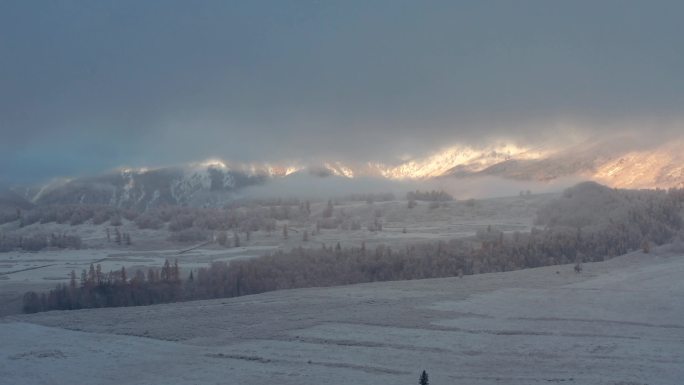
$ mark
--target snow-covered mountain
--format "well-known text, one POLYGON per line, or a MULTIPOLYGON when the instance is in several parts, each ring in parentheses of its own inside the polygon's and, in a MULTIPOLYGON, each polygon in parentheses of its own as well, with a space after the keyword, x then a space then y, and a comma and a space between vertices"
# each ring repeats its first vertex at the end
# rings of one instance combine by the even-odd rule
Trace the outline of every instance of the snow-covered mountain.
POLYGON ((319 166, 310 166, 305 169, 321 175, 332 175, 349 178, 360 177, 378 177, 395 180, 418 179, 426 179, 451 175, 456 176, 462 176, 474 174, 494 165, 513 159, 539 159, 546 155, 546 151, 538 148, 525 148, 513 145, 504 145, 485 146, 484 147, 456 146, 446 148, 424 157, 417 157, 394 163, 370 162, 363 163, 345 162, 325 162, 319 166))
POLYGON ((390 179, 422 179, 450 177, 455 178, 467 178, 481 176, 493 176, 507 179, 535 181, 551 181, 559 178, 574 177, 580 179, 593 180, 612 187, 627 188, 664 188, 684 186, 684 141, 675 141, 653 146, 641 146, 634 138, 624 137, 605 140, 594 139, 563 147, 537 147, 529 148, 511 145, 502 145, 483 147, 467 147, 459 146, 447 148, 426 157, 411 159, 397 164, 369 163, 357 166, 338 162, 325 164, 331 174, 345 177, 364 176, 378 176, 390 179))
POLYGON ((398 180, 422 180, 436 178, 474 178, 480 176, 492 176, 515 180, 548 181, 565 177, 573 177, 600 182, 612 187, 633 188, 663 188, 684 186, 684 140, 643 148, 626 139, 608 142, 594 140, 563 148, 527 148, 510 145, 500 145, 485 147, 459 146, 447 148, 425 157, 415 158, 396 163, 327 161, 313 164, 290 162, 280 164, 262 163, 230 163, 217 159, 173 167, 149 169, 144 168, 136 169, 126 168, 96 176, 56 180, 41 186, 14 190, 13 200, 21 197, 32 204, 92 203, 143 209, 159 205, 196 205, 219 204, 239 196, 244 187, 264 184, 271 180, 304 174, 316 177, 332 177, 347 178, 370 177, 398 180))
POLYGON ((470 175, 492 175, 510 179, 525 180, 548 181, 564 177, 577 177, 598 182, 612 187, 625 188, 659 188, 684 187, 684 141, 669 142, 658 145, 639 148, 637 144, 632 143, 627 139, 612 142, 600 141, 585 142, 578 145, 556 151, 535 159, 522 159, 515 157, 493 165, 470 175))
POLYGON ((212 162, 185 166, 153 169, 134 169, 126 168, 96 176, 52 181, 38 189, 24 189, 24 197, 36 204, 73 204, 77 203, 98 204, 106 204, 118 207, 127 207, 141 209, 162 205, 198 205, 209 204, 216 200, 222 200, 221 195, 229 194, 247 186, 260 184, 272 177, 286 175, 287 170, 263 168, 257 169, 228 168, 225 164, 212 162))
POLYGON ((646 188, 661 187, 684 187, 684 145, 680 143, 669 143, 650 150, 634 150, 625 153, 608 161, 602 163, 597 167, 592 175, 593 179, 601 183, 617 187, 646 188))

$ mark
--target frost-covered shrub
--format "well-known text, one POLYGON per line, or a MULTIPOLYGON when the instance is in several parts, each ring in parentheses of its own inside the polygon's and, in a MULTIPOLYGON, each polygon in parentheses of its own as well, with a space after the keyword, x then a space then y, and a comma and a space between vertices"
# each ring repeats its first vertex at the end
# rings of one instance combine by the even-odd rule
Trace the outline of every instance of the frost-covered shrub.
POLYGON ((158 213, 154 211, 150 211, 142 214, 135 218, 135 222, 139 229, 159 229, 163 227, 164 223, 158 215, 158 213))

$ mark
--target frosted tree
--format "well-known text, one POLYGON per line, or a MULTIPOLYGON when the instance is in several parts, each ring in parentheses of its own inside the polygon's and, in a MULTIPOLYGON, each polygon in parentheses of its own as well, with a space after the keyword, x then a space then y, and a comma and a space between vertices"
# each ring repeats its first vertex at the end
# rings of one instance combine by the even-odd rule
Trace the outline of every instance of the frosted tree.
POLYGON ((324 218, 328 218, 332 217, 334 208, 333 209, 333 204, 332 200, 328 200, 325 210, 323 212, 323 216, 324 218))
POLYGON ((72 270, 70 274, 70 281, 69 286, 71 289, 75 289, 76 287, 76 274, 74 270, 72 270))
POLYGON ((176 283, 180 283, 181 279, 180 277, 180 273, 178 261, 179 260, 175 259, 173 266, 171 270, 171 275, 172 281, 176 283))
POLYGON ((419 381, 419 385, 429 385, 429 379, 428 375, 425 370, 423 370, 420 376, 419 381))
POLYGON ((91 263, 89 267, 88 276, 88 284, 94 285, 96 280, 96 272, 93 263, 91 263))
POLYGON ((104 276, 102 272, 101 264, 98 263, 96 266, 95 272, 96 276, 96 280, 97 284, 102 284, 103 280, 104 280, 104 276))
POLYGON ((642 251, 646 254, 650 253, 651 248, 649 239, 646 237, 642 240, 641 247, 642 251))
POLYGON ((233 244, 234 242, 234 247, 240 247, 240 240, 238 232, 236 232, 238 231, 234 232, 234 237, 233 244))
POLYGON ((221 246, 229 246, 228 243, 228 238, 226 232, 222 231, 217 235, 216 240, 221 246))

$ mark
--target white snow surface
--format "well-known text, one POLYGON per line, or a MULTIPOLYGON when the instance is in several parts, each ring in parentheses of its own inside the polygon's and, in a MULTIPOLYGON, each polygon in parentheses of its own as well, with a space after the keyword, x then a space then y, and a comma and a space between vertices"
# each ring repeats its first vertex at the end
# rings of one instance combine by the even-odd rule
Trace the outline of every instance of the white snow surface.
POLYGON ((681 253, 653 255, 634 253, 604 262, 585 264, 582 274, 576 274, 570 265, 452 278, 363 284, 340 287, 290 290, 230 299, 189 302, 144 307, 61 311, 0 318, 0 383, 7 384, 343 384, 415 384, 423 368, 430 374, 430 384, 664 384, 681 384, 684 375, 684 257, 681 253))

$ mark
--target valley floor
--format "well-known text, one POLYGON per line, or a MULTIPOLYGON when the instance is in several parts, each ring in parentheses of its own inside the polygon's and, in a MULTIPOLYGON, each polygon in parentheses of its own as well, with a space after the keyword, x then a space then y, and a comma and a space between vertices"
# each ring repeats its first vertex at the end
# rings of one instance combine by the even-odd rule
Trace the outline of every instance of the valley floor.
POLYGON ((583 273, 577 275, 569 265, 454 278, 363 284, 343 287, 291 290, 230 299, 191 302, 144 307, 99 309, 10 316, 0 319, 0 379, 7 384, 72 384, 77 383, 120 384, 415 384, 423 368, 430 374, 430 384, 524 384, 547 383, 604 384, 679 384, 684 376, 684 257, 680 255, 647 255, 636 253, 605 262, 586 264, 583 273))
MULTIPOLYGON (((29 290, 41 292, 54 288, 57 283, 69 283, 69 274, 73 269, 79 278, 83 269, 88 269, 90 264, 100 264, 104 272, 115 271, 125 267, 131 276, 138 269, 145 271, 150 267, 160 268, 166 260, 177 260, 183 273, 207 266, 212 262, 255 257, 272 253, 277 250, 290 250, 297 247, 318 248, 322 244, 360 247, 363 242, 370 250, 381 244, 398 248, 423 242, 470 237, 490 226, 506 232, 520 231, 525 232, 531 230, 538 208, 557 196, 551 193, 524 197, 493 198, 479 201, 473 205, 460 201, 447 202, 444 207, 431 210, 425 202, 413 209, 408 209, 406 201, 379 202, 372 205, 362 202, 349 202, 336 206, 336 210, 343 210, 353 217, 372 215, 374 210, 383 211, 384 231, 325 229, 305 243, 302 238, 303 230, 313 228, 317 215, 300 222, 288 220, 291 236, 285 240, 279 233, 269 234, 263 231, 254 231, 249 242, 243 237, 241 247, 228 248, 213 244, 181 253, 198 243, 175 243, 168 240, 170 233, 167 229, 153 230, 139 230, 134 223, 126 221, 120 230, 132 234, 134 239, 133 246, 118 246, 106 238, 106 229, 114 230, 111 226, 88 223, 75 226, 53 223, 37 223, 19 229, 17 222, 0 225, 0 236, 4 230, 26 236, 37 234, 64 233, 80 236, 85 242, 82 250, 65 250, 48 249, 37 252, 15 251, 0 253, 0 316, 20 313, 22 295, 29 290)), ((312 207, 319 212, 324 203, 316 203, 312 207)))

